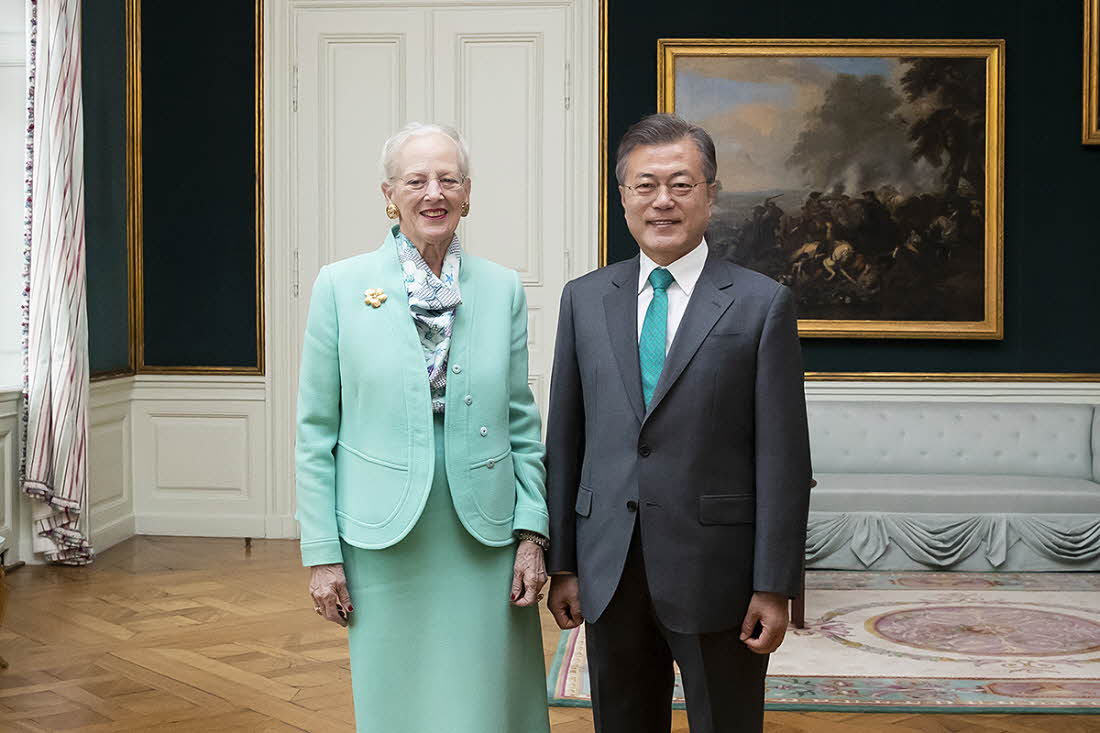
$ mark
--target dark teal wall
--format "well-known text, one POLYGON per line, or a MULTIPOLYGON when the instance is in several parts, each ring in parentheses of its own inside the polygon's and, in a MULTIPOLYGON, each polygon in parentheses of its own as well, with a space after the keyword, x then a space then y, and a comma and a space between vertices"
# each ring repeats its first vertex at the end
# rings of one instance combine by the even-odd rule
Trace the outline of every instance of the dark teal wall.
POLYGON ((255 162, 254 3, 199 0, 185 3, 144 2, 142 12, 143 135, 145 364, 149 366, 257 366, 255 162))
MULTIPOLYGON (((830 3, 819 0, 699 1, 670 5, 654 0, 609 0, 608 143, 611 157, 625 128, 656 108, 656 47, 658 38, 690 37, 767 38, 1002 38, 1006 40, 1005 337, 1001 342, 802 339, 807 368, 812 371, 1100 372, 1100 305, 1097 282, 1100 277, 1100 242, 1097 235, 1096 181, 1100 173, 1100 148, 1081 147, 1082 12, 1080 3, 1042 0, 929 0, 905 3, 864 0, 830 3)), ((609 262, 631 257, 637 250, 624 224, 614 187, 608 197, 609 262)), ((615 181, 610 159, 608 181, 615 181)))
POLYGON ((128 263, 126 232, 126 114, 125 17, 123 0, 97 0, 84 4, 82 17, 84 150, 87 291, 90 365, 93 374, 129 369, 128 263))

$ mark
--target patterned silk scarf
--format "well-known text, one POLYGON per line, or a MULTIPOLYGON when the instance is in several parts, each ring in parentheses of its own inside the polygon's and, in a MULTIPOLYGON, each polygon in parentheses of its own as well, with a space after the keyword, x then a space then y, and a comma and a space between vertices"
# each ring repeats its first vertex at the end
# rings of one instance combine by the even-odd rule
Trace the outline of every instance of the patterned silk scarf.
POLYGON ((395 227, 394 233, 411 312, 423 347, 431 396, 433 412, 444 413, 447 366, 456 309, 462 302, 459 287, 459 273, 461 254, 459 238, 455 234, 443 260, 440 277, 436 276, 413 244, 395 227))

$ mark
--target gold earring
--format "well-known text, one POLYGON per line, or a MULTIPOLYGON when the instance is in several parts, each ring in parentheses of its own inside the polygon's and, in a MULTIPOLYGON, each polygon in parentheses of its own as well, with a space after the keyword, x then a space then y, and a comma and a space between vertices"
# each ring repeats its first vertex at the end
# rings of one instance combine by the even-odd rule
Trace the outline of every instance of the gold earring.
POLYGON ((387 205, 385 212, 389 219, 399 219, 399 211, 396 205, 392 202, 387 205))
POLYGON ((465 217, 469 214, 470 210, 470 205, 468 200, 462 204, 461 211, 461 217, 465 217))

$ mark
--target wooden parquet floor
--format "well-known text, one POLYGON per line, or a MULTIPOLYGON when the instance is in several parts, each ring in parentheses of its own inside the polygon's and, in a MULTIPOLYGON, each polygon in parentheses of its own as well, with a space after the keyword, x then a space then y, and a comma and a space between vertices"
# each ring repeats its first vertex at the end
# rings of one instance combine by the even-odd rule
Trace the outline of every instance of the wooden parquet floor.
MULTIPOLYGON (((90 568, 24 567, 6 578, 10 591, 7 616, 0 632, 0 653, 11 665, 0 673, 0 731, 95 733, 138 731, 181 733, 310 731, 318 733, 340 733, 354 731, 347 651, 342 629, 318 619, 306 594, 307 572, 299 566, 296 541, 255 541, 247 553, 241 540, 138 536, 104 552, 90 568)), ((1047 732, 1076 733, 1100 731, 1100 719, 1094 716, 1008 715, 829 714, 768 713, 768 733, 864 733, 872 731, 935 733, 1047 732)), ((591 715, 588 709, 552 708, 552 733, 591 733, 591 715)), ((543 609, 544 651, 548 664, 556 647, 557 629, 543 609)), ((673 732, 688 733, 686 715, 675 714, 673 732)))

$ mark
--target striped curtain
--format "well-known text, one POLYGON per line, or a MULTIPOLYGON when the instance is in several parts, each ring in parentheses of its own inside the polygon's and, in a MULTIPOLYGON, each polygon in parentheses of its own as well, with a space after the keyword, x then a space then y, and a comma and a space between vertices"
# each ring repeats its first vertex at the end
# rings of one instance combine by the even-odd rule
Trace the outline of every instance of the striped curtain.
POLYGON ((28 129, 25 251, 27 258, 25 333, 26 372, 24 401, 26 418, 23 488, 35 500, 33 511, 33 551, 44 553, 46 561, 80 566, 93 560, 88 531, 87 430, 89 375, 86 308, 80 26, 80 0, 28 0, 28 129))

